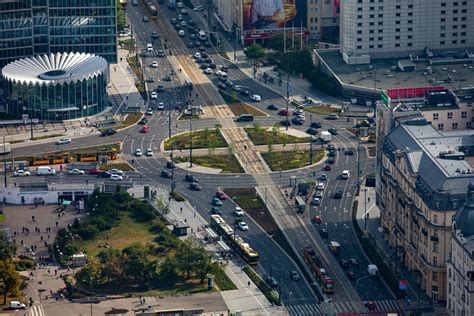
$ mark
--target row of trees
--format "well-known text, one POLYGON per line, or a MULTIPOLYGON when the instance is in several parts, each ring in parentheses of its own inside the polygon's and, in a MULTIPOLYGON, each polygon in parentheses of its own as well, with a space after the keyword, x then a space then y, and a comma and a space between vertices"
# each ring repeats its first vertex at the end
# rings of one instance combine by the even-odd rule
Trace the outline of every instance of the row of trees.
POLYGON ((199 278, 201 283, 203 283, 207 274, 211 271, 210 257, 204 248, 195 243, 193 239, 189 238, 180 243, 173 254, 169 254, 162 260, 155 260, 149 259, 153 254, 149 248, 139 244, 134 244, 120 251, 117 249, 108 249, 101 251, 98 255, 97 259, 91 261, 75 275, 77 283, 85 288, 91 287, 91 290, 99 290, 104 287, 109 287, 113 285, 123 289, 125 284, 130 288, 134 288, 143 290, 157 288, 166 288, 184 280, 192 278, 194 276, 199 278))
POLYGON ((7 304, 6 303, 7 296, 15 297, 19 296, 20 292, 21 281, 19 273, 16 270, 16 266, 13 260, 16 253, 16 246, 12 243, 7 242, 3 233, 0 233, 0 286, 3 292, 3 304, 7 304))

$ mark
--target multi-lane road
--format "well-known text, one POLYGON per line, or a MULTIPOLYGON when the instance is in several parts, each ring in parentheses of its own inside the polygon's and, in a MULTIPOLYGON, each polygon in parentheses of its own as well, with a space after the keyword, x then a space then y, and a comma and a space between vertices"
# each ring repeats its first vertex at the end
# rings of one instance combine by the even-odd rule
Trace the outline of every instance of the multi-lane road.
MULTIPOLYGON (((361 300, 376 300, 378 310, 398 310, 397 305, 383 281, 377 278, 364 278, 368 261, 359 246, 352 224, 351 215, 352 201, 356 190, 358 162, 362 175, 373 171, 374 161, 368 158, 364 146, 352 156, 344 155, 345 148, 357 148, 356 138, 344 129, 354 124, 345 120, 327 121, 314 113, 313 118, 323 124, 322 130, 332 127, 338 128, 340 134, 334 137, 333 142, 339 149, 332 171, 322 171, 322 165, 305 169, 265 175, 236 175, 196 174, 203 188, 201 192, 191 191, 183 178, 188 171, 178 169, 175 173, 177 188, 204 217, 209 216, 210 202, 217 187, 254 187, 261 184, 288 183, 293 175, 304 181, 313 180, 323 172, 329 176, 320 206, 310 206, 308 214, 300 219, 307 228, 311 238, 318 243, 320 252, 330 271, 343 282, 335 285, 336 292, 333 296, 334 300, 329 307, 319 305, 308 283, 303 280, 295 283, 289 276, 289 271, 298 270, 293 258, 289 258, 272 239, 251 220, 247 220, 251 230, 238 233, 261 253, 261 263, 256 270, 263 275, 268 275, 271 266, 273 275, 279 280, 282 287, 283 300, 293 315, 311 315, 329 311, 344 312, 356 311, 355 297, 349 298, 341 294, 345 285, 354 287, 361 300), (351 267, 359 282, 346 280, 344 269, 337 263, 342 259, 356 258, 360 267, 351 267), (319 214, 330 235, 328 239, 323 241, 310 219, 319 214), (342 245, 341 254, 336 258, 326 249, 328 240, 336 240, 342 245), (338 179, 343 170, 350 170, 351 176, 349 180, 338 179), (332 199, 336 189, 343 192, 343 199, 332 199)), ((169 22, 177 13, 160 5, 159 21, 142 22, 145 13, 141 7, 128 6, 127 14, 139 48, 145 48, 147 43, 152 43, 155 52, 161 49, 166 36, 167 53, 172 52, 173 58, 155 57, 156 53, 142 59, 145 70, 145 78, 154 77, 156 81, 147 83, 148 92, 153 91, 163 84, 165 91, 158 94, 158 99, 149 103, 154 109, 159 102, 165 103, 165 111, 157 111, 150 119, 151 132, 145 134, 139 133, 139 127, 133 127, 110 137, 103 138, 93 135, 74 139, 73 143, 59 147, 53 144, 43 144, 42 149, 47 152, 77 147, 79 143, 86 146, 122 141, 123 156, 134 165, 136 172, 127 173, 125 180, 138 184, 160 183, 169 186, 170 180, 159 177, 161 170, 165 168, 166 159, 159 151, 161 142, 168 136, 168 125, 174 134, 188 130, 188 123, 177 120, 178 112, 174 107, 184 105, 187 100, 196 98, 206 106, 216 100, 206 100, 204 91, 216 92, 217 79, 210 74, 207 81, 202 79, 201 71, 189 56, 196 50, 187 48, 188 36, 180 38, 169 22), (155 157, 131 158, 136 148, 145 150, 151 147, 155 152, 155 157), (184 76, 192 77, 195 87, 191 96, 181 81, 184 76), (151 35, 154 30, 161 37, 152 41, 151 35), (158 61, 158 68, 148 67, 154 60, 158 61), (173 81, 162 81, 169 74, 173 81), (197 90, 199 97, 193 96, 197 90)), ((270 126, 284 118, 266 108, 270 103, 282 108, 286 107, 286 100, 277 93, 253 80, 231 63, 214 54, 212 49, 207 49, 216 64, 229 66, 229 79, 252 94, 260 94, 262 102, 255 103, 243 97, 246 101, 269 115, 255 120, 263 125, 270 126)), ((42 182, 66 182, 101 181, 93 176, 62 176, 38 177, 42 182)), ((214 118, 194 120, 193 125, 194 130, 214 127, 218 120, 214 118)), ((222 209, 225 220, 233 223, 233 204, 227 200, 222 209)), ((37 149, 32 146, 14 148, 15 157, 36 153, 37 149)), ((192 18, 201 29, 205 27, 195 11, 185 18, 192 18)), ((305 130, 309 123, 307 119, 305 124, 294 128, 305 130)), ((16 179, 19 183, 26 180, 16 179)))

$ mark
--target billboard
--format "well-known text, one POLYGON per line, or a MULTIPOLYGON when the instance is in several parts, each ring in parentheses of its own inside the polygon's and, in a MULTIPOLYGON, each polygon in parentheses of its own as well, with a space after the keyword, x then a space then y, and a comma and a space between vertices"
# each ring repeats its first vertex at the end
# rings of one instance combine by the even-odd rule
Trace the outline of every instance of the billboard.
POLYGON ((298 30, 302 27, 306 27, 307 13, 307 0, 243 0, 243 34, 260 34, 260 38, 265 34, 270 34, 282 31, 284 27, 289 28, 293 27, 298 30))
POLYGON ((340 0, 333 0, 332 13, 333 11, 333 17, 339 17, 340 15, 340 0))

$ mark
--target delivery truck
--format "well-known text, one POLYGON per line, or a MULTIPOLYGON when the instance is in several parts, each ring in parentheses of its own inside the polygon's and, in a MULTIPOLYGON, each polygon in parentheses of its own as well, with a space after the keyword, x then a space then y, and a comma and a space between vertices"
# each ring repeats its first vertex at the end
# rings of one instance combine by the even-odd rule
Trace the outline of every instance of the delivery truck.
POLYGON ((331 137, 332 137, 331 133, 327 131, 322 131, 320 134, 320 139, 325 143, 327 143, 331 141, 331 137))

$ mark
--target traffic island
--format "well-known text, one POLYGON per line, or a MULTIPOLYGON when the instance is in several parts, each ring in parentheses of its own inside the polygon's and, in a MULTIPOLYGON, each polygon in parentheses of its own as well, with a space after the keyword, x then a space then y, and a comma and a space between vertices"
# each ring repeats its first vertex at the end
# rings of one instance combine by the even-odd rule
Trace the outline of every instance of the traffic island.
POLYGON ((222 135, 219 129, 207 129, 202 130, 189 132, 178 134, 164 141, 164 150, 186 150, 191 148, 194 149, 210 148, 211 150, 222 147, 229 147, 226 141, 222 135))
POLYGON ((304 136, 299 133, 305 134, 300 131, 297 135, 293 135, 291 130, 288 132, 284 131, 280 131, 280 128, 276 127, 268 128, 268 129, 257 124, 255 124, 254 127, 244 129, 250 139, 253 143, 255 145, 282 144, 305 143, 309 143, 312 139, 308 136, 300 137, 304 136))
POLYGON ((268 116, 266 113, 247 103, 242 102, 238 99, 237 92, 233 90, 232 94, 229 94, 220 90, 218 91, 232 112, 235 116, 239 116, 245 114, 251 114, 257 117, 263 117, 268 116))
POLYGON ((327 115, 332 114, 334 113, 339 115, 341 113, 341 109, 330 107, 332 106, 307 106, 309 107, 305 107, 304 110, 309 112, 321 115, 327 115))
MULTIPOLYGON (((310 166, 310 150, 298 150, 277 152, 273 151, 269 151, 261 153, 262 157, 272 171, 281 171, 297 169, 303 167, 310 166)), ((320 149, 314 149, 313 152, 313 161, 312 165, 319 163, 323 158, 325 154, 324 150, 320 149)))
MULTIPOLYGON (((215 155, 197 156, 193 156, 193 164, 208 168, 218 169, 220 173, 243 173, 245 172, 241 165, 233 153, 232 155, 215 155)), ((174 162, 179 163, 189 162, 190 158, 189 156, 180 156, 174 158, 174 162)))

